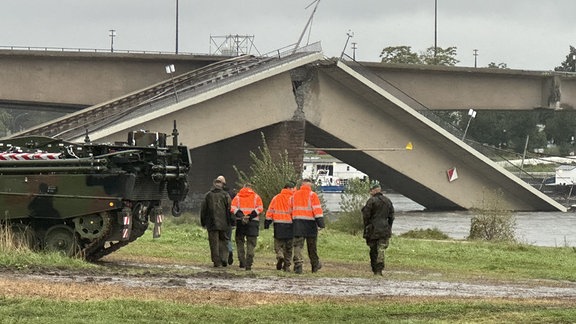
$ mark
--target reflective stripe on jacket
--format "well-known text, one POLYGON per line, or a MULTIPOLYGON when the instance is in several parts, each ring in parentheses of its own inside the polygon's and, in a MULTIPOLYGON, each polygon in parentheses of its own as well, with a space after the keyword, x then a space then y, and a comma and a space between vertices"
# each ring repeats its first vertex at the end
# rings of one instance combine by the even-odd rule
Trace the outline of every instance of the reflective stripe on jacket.
POLYGON ((234 198, 232 202, 231 209, 232 214, 236 214, 240 210, 245 215, 251 215, 252 211, 256 211, 257 216, 251 219, 259 221, 259 214, 263 212, 263 203, 261 197, 257 194, 250 188, 244 187, 246 188, 242 188, 234 198))
POLYGON ((282 191, 271 200, 266 215, 266 221, 272 221, 274 224, 274 237, 277 239, 293 239, 293 228, 291 211, 292 211, 290 202, 293 192, 289 189, 282 189, 282 191))
POLYGON ((293 219, 311 220, 315 220, 315 218, 323 218, 323 213, 321 205, 319 198, 315 192, 313 192, 309 186, 302 186, 299 190, 294 193, 293 198, 292 211, 292 215, 293 219))
POLYGON ((292 215, 294 226, 294 236, 309 237, 317 237, 318 227, 324 228, 323 212, 318 195, 312 191, 310 186, 304 185, 294 193, 291 200, 292 204, 292 215))
POLYGON ((289 189, 283 189, 278 195, 274 196, 269 205, 266 215, 266 220, 270 220, 276 223, 292 223, 292 209, 290 203, 290 199, 292 196, 292 191, 289 189))

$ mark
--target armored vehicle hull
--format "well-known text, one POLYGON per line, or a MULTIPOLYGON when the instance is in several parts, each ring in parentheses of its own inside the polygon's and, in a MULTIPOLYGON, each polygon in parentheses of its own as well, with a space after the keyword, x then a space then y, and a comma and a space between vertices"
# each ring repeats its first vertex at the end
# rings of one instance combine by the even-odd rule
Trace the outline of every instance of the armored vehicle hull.
POLYGON ((157 224, 154 229, 159 229, 163 216, 162 201, 172 200, 172 214, 177 217, 180 213, 179 202, 185 199, 188 190, 187 175, 190 168, 190 159, 188 149, 178 144, 178 133, 174 124, 172 145, 166 145, 167 134, 142 131, 128 133, 128 142, 123 143, 103 144, 91 143, 88 138, 81 144, 43 137, 23 137, 0 141, 0 220, 15 238, 34 249, 60 251, 71 256, 78 256, 91 260, 96 260, 143 236, 150 222, 157 224))

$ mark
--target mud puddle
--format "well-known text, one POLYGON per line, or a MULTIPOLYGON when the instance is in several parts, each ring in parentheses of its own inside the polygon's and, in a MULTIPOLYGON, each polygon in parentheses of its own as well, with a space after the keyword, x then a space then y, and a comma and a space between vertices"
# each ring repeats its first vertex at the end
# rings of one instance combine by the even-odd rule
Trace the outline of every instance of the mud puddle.
MULTIPOLYGON (((441 297, 455 297, 459 298, 476 297, 519 298, 576 298, 576 284, 567 282, 560 285, 556 282, 552 284, 532 283, 524 285, 514 284, 477 284, 436 281, 413 281, 391 280, 384 277, 362 278, 294 277, 292 275, 275 277, 271 276, 264 277, 258 276, 257 272, 239 275, 237 270, 229 269, 218 270, 191 266, 180 266, 190 270, 196 270, 194 274, 188 275, 171 274, 167 275, 155 274, 150 276, 121 274, 108 275, 68 273, 64 271, 27 274, 4 272, 0 274, 0 280, 23 280, 41 282, 87 284, 129 288, 182 289, 193 291, 224 291, 244 293, 258 293, 336 297, 386 296, 441 297)), ((178 266, 130 264, 130 267, 150 268, 155 267, 169 267, 173 269, 178 266)))

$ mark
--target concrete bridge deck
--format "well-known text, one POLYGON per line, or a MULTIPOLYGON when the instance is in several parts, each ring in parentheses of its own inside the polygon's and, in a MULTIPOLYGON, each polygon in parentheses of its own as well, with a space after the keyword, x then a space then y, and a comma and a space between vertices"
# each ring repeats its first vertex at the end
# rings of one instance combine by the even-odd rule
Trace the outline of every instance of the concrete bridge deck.
MULTIPOLYGON (((114 53, 49 51, 0 50, 0 108, 73 111, 104 102, 170 79, 164 68, 167 64, 174 64, 176 68, 173 77, 225 59, 227 57, 210 55, 114 53)), ((371 79, 378 78, 401 90, 408 96, 416 99, 418 103, 432 110, 466 110, 470 108, 478 110, 490 109, 497 110, 528 110, 540 108, 553 109, 574 109, 576 105, 576 73, 566 72, 540 71, 403 64, 386 64, 370 62, 359 62, 355 69, 359 67, 366 72, 360 72, 371 79)))
MULTIPOLYGON (((248 151, 258 146, 261 132, 273 135, 271 146, 277 149, 289 148, 293 161, 302 161, 302 148, 305 141, 317 147, 340 148, 354 148, 354 150, 336 150, 330 153, 427 208, 446 210, 478 208, 497 208, 520 211, 565 211, 564 207, 497 165, 364 76, 340 61, 325 60, 319 52, 297 54, 286 58, 258 60, 249 64, 240 63, 238 72, 232 74, 222 73, 220 82, 207 82, 214 79, 214 73, 230 71, 229 67, 214 70, 208 78, 203 73, 191 73, 175 83, 179 98, 168 92, 171 82, 164 82, 26 131, 25 134, 52 135, 52 129, 65 129, 73 125, 95 124, 93 118, 105 120, 89 134, 93 141, 124 141, 128 131, 134 129, 151 129, 169 132, 173 120, 177 120, 182 142, 191 149, 193 160, 192 189, 204 193, 214 175, 231 170, 231 166, 249 163, 248 151), (412 151, 401 150, 387 151, 386 148, 402 148, 409 140, 415 145, 412 151), (450 181, 446 173, 451 169, 457 171, 458 179, 450 181), (116 113, 105 115, 116 106, 120 108, 116 113), (363 148, 381 148, 385 150, 363 150, 363 148), (106 109, 98 108, 107 105, 106 109)), ((67 139, 82 140, 85 126, 73 126, 74 130, 65 133, 67 139)))

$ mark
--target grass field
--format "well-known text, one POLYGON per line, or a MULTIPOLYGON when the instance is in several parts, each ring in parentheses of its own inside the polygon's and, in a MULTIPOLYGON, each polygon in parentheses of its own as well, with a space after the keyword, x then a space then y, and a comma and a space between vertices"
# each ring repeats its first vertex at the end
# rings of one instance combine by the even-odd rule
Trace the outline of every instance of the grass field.
MULTIPOLYGON (((103 263, 90 264, 80 260, 72 260, 53 254, 39 254, 23 251, 1 251, 0 266, 3 270, 0 282, 0 323, 198 323, 202 322, 263 323, 325 322, 386 323, 572 323, 576 320, 576 298, 476 298, 387 296, 333 297, 184 289, 185 288, 155 289, 120 287, 96 283, 63 284, 19 278, 21 273, 58 272, 111 274, 120 272, 124 275, 153 276, 156 272, 184 277, 211 268, 206 231, 185 219, 164 224, 162 238, 153 240, 149 232, 132 244, 104 258, 103 263), (118 261, 168 265, 194 265, 203 269, 171 267, 135 269, 110 268, 110 264, 118 261)), ((226 270, 239 277, 267 278, 276 276, 306 278, 331 278, 354 277, 374 280, 374 285, 386 284, 387 280, 402 281, 418 281, 437 280, 470 283, 517 283, 538 285, 542 282, 555 286, 573 285, 576 280, 576 250, 570 247, 552 248, 523 245, 443 240, 410 239, 394 236, 387 252, 385 278, 375 278, 370 271, 368 249, 361 237, 336 232, 328 228, 321 232, 319 238, 319 255, 326 266, 317 274, 310 273, 309 265, 302 276, 280 273, 274 269, 275 260, 272 251, 272 231, 262 230, 257 249, 254 270, 250 273, 235 268, 226 270)))

